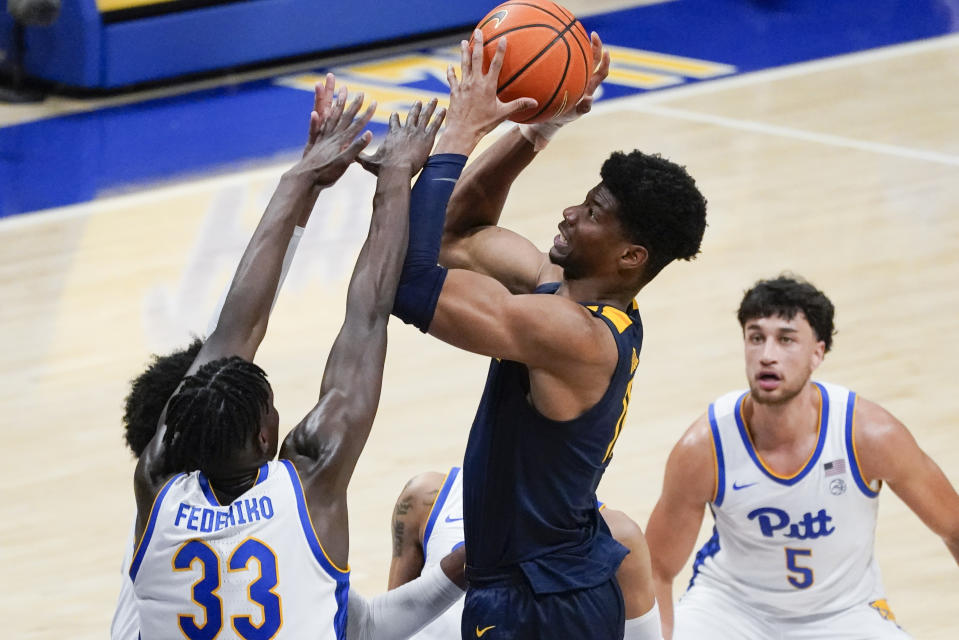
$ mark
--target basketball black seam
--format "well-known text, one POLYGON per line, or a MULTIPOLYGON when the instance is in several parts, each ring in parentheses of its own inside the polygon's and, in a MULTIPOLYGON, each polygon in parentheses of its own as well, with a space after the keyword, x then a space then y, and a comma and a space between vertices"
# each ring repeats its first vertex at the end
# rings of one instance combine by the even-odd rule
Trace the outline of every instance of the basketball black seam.
MULTIPOLYGON (((571 27, 576 23, 575 17, 572 22, 565 25, 563 31, 556 31, 556 27, 540 24, 527 24, 504 31, 495 35, 487 44, 491 43, 501 36, 504 36, 513 31, 535 27, 543 27, 549 29, 554 30, 557 34, 550 42, 543 46, 541 50, 521 68, 514 73, 513 75, 497 88, 497 92, 506 88, 534 63, 559 40, 566 41, 563 37, 566 33, 570 32, 571 27)), ((567 42, 568 57, 566 67, 568 70, 569 60, 572 55, 567 42)), ((563 77, 565 78, 566 72, 564 69, 563 77)))
POLYGON ((563 44, 567 47, 568 60, 561 77, 553 93, 545 103, 543 107, 537 112, 530 117, 525 119, 525 121, 529 121, 538 117, 543 114, 559 93, 560 89, 564 84, 568 74, 569 62, 571 55, 570 47, 566 40, 562 39, 563 44))

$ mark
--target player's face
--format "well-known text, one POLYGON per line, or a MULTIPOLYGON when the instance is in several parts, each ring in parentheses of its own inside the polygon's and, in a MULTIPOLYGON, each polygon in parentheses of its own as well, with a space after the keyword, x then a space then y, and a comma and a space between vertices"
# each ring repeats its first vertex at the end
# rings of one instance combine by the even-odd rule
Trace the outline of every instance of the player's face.
POLYGON ((601 183, 589 191, 583 203, 567 207, 563 213, 563 219, 558 226, 559 231, 549 252, 550 261, 563 268, 566 279, 576 279, 600 274, 605 270, 615 270, 617 257, 626 244, 621 224, 618 217, 619 203, 606 186, 601 183))
POLYGON ((818 339, 803 313, 799 312, 790 320, 778 316, 750 319, 744 326, 746 373, 753 400, 760 404, 783 404, 799 394, 808 382, 813 372, 823 360, 825 344, 818 339))

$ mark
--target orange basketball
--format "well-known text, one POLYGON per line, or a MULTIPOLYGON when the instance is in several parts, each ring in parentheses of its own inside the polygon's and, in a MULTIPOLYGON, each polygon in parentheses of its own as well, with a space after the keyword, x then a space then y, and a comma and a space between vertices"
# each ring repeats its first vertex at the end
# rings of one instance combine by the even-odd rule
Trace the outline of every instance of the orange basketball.
POLYGON ((571 110, 583 95, 593 67, 592 53, 589 36, 581 24, 570 11, 548 0, 510 0, 494 8, 478 25, 484 35, 484 72, 488 68, 500 38, 507 37, 507 47, 503 66, 500 73, 497 94, 501 100, 508 101, 523 97, 531 97, 537 100, 537 108, 518 112, 511 119, 517 122, 528 123, 545 121, 571 110))

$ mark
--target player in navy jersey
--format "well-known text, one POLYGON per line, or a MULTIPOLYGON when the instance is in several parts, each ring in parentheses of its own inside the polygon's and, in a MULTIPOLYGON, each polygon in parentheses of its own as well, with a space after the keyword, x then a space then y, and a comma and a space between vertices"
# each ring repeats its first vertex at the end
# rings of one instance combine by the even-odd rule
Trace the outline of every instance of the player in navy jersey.
MULTIPOLYGON (((396 502, 391 523, 393 549, 388 588, 393 589, 408 584, 436 565, 447 554, 462 547, 464 541, 462 487, 462 469, 454 466, 447 474, 428 472, 417 475, 406 484, 396 502)), ((599 504, 600 512, 615 539, 631 551, 618 568, 616 577, 624 598, 626 620, 625 640, 661 640, 660 622, 655 602, 648 549, 641 528, 624 513, 599 504)), ((414 636, 414 640, 447 640, 459 635, 463 606, 462 598, 414 636)))
POLYGON ((395 114, 381 149, 365 163, 376 167, 378 176, 371 227, 350 282, 345 322, 330 352, 317 406, 284 440, 280 463, 270 462, 278 447, 278 418, 263 370, 249 362, 264 334, 285 251, 303 202, 338 179, 371 138, 368 133, 357 137, 372 115, 372 107, 357 119, 362 96, 347 106, 345 89, 334 96, 333 80, 329 75, 321 106, 313 116, 319 133, 302 160, 284 175, 241 261, 215 330, 201 347, 183 382, 164 410, 158 430, 138 461, 134 484, 138 513, 135 535, 140 541, 130 569, 144 637, 233 637, 344 637, 348 584, 346 510, 346 486, 370 430, 379 395, 386 341, 386 321, 403 258, 410 179, 426 159, 443 115, 430 119, 436 102, 425 108, 414 106, 403 126, 395 114))
POLYGON ((744 296, 737 315, 743 331, 748 389, 723 395, 688 429, 669 455, 661 497, 648 520, 647 532, 666 637, 681 640, 708 638, 719 640, 802 639, 808 638, 901 640, 909 637, 896 623, 886 599, 873 548, 880 486, 885 482, 944 542, 959 563, 959 496, 937 464, 923 452, 905 426, 883 408, 838 385, 810 379, 832 345, 834 309, 828 298, 811 284, 790 276, 757 282, 744 296), (707 505, 715 518, 714 535, 696 555, 693 580, 673 613, 672 582, 691 553, 707 505))
MULTIPOLYGON (((482 34, 476 31, 472 51, 465 41, 461 45, 461 78, 450 68, 451 103, 446 127, 411 196, 410 244, 393 313, 454 346, 493 357, 485 391, 471 430, 464 461, 464 524, 469 584, 461 630, 464 638, 622 638, 624 625, 623 599, 614 575, 627 550, 614 541, 597 511, 595 492, 623 426, 642 341, 642 327, 634 296, 669 262, 697 255, 705 227, 705 200, 686 171, 670 161, 638 151, 612 154, 601 169, 601 182, 589 190, 583 202, 566 208, 559 217, 559 234, 547 254, 497 224, 510 184, 543 146, 559 122, 512 129, 462 171, 467 157, 482 137, 516 110, 531 106, 527 98, 504 104, 495 97, 497 76, 507 44, 502 38, 486 74, 482 68, 482 34)), ((593 33, 594 58, 598 63, 576 115, 589 110, 593 92, 608 73, 609 57, 593 33)))

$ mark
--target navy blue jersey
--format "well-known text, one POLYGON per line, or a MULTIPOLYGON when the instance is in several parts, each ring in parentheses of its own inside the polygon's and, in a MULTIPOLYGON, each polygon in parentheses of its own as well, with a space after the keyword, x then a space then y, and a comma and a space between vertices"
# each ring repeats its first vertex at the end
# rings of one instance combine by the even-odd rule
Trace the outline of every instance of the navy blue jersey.
MULTIPOLYGON (((599 402, 576 419, 559 422, 544 417, 529 403, 529 371, 523 363, 493 359, 485 388, 470 434, 463 467, 464 517, 467 563, 475 574, 521 570, 536 593, 554 593, 599 585, 612 577, 627 551, 612 538, 597 508, 596 489, 611 458, 613 448, 623 426, 642 340, 642 325, 634 301, 626 313, 613 307, 583 303, 594 315, 606 321, 617 343, 618 361, 607 390, 599 402)), ((536 293, 553 294, 558 288, 558 282, 537 287, 536 293)))

